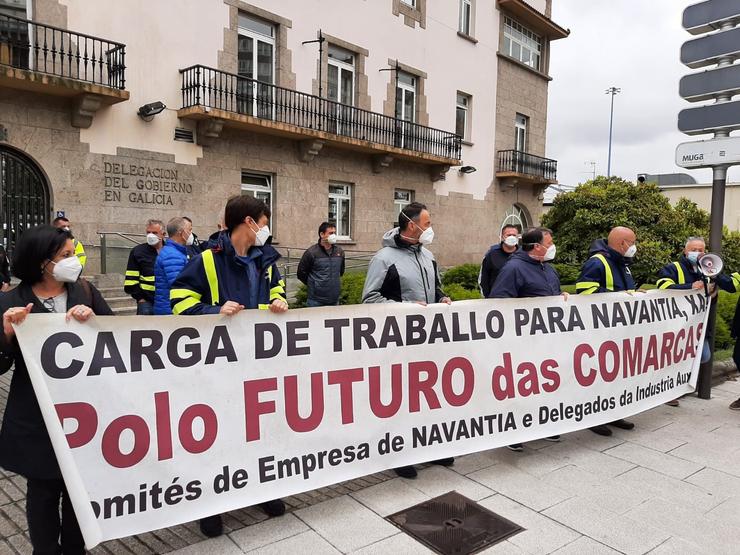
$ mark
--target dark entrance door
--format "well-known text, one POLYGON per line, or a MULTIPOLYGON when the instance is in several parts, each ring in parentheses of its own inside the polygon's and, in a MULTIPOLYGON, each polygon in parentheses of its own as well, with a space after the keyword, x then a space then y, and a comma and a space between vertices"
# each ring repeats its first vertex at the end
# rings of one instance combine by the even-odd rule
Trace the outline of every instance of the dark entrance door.
POLYGON ((0 241, 10 256, 18 239, 24 230, 33 226, 49 223, 50 207, 49 190, 44 177, 40 170, 34 162, 19 152, 0 145, 0 241))

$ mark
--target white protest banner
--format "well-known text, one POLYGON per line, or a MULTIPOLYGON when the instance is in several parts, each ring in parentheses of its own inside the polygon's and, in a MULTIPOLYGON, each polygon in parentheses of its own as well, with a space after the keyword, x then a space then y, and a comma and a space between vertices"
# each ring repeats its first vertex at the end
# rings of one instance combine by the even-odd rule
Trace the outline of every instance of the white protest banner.
POLYGON ((102 541, 172 525, 317 488, 386 469, 484 450, 577 430, 635 414, 694 390, 709 304, 701 292, 652 292, 506 300, 465 301, 447 305, 385 304, 294 310, 278 316, 267 311, 245 311, 234 317, 98 317, 85 324, 65 323, 63 315, 31 315, 16 331, 88 548, 102 541))

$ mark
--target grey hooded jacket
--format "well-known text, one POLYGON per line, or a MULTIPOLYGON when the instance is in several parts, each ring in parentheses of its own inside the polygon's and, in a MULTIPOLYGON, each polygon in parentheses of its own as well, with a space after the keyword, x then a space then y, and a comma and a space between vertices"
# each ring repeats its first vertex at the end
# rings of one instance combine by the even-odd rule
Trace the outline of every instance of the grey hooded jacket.
POLYGON ((371 260, 368 270, 363 292, 363 303, 414 302, 422 301, 428 303, 438 302, 446 296, 441 288, 437 264, 432 253, 420 244, 408 244, 399 237, 399 228, 395 228, 383 234, 383 247, 371 260))

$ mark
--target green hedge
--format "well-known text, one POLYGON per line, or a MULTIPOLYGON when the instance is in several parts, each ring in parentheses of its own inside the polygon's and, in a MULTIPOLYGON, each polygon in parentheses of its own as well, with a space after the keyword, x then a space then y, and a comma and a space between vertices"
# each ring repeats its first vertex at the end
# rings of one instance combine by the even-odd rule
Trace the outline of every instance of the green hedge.
MULTIPOLYGON (((339 304, 341 305, 362 304, 362 295, 366 274, 365 272, 347 272, 342 276, 341 281, 340 299, 339 304)), ((295 300, 291 305, 292 308, 305 308, 307 300, 307 289, 305 285, 301 284, 296 294, 295 300)))

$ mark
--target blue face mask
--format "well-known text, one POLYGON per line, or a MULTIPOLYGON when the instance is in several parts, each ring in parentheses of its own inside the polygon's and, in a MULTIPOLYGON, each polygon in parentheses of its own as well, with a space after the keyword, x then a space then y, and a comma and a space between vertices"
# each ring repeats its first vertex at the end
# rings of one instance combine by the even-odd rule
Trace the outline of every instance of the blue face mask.
POLYGON ((686 255, 688 260, 693 264, 696 265, 698 262, 699 257, 701 253, 697 251, 691 251, 686 255))

